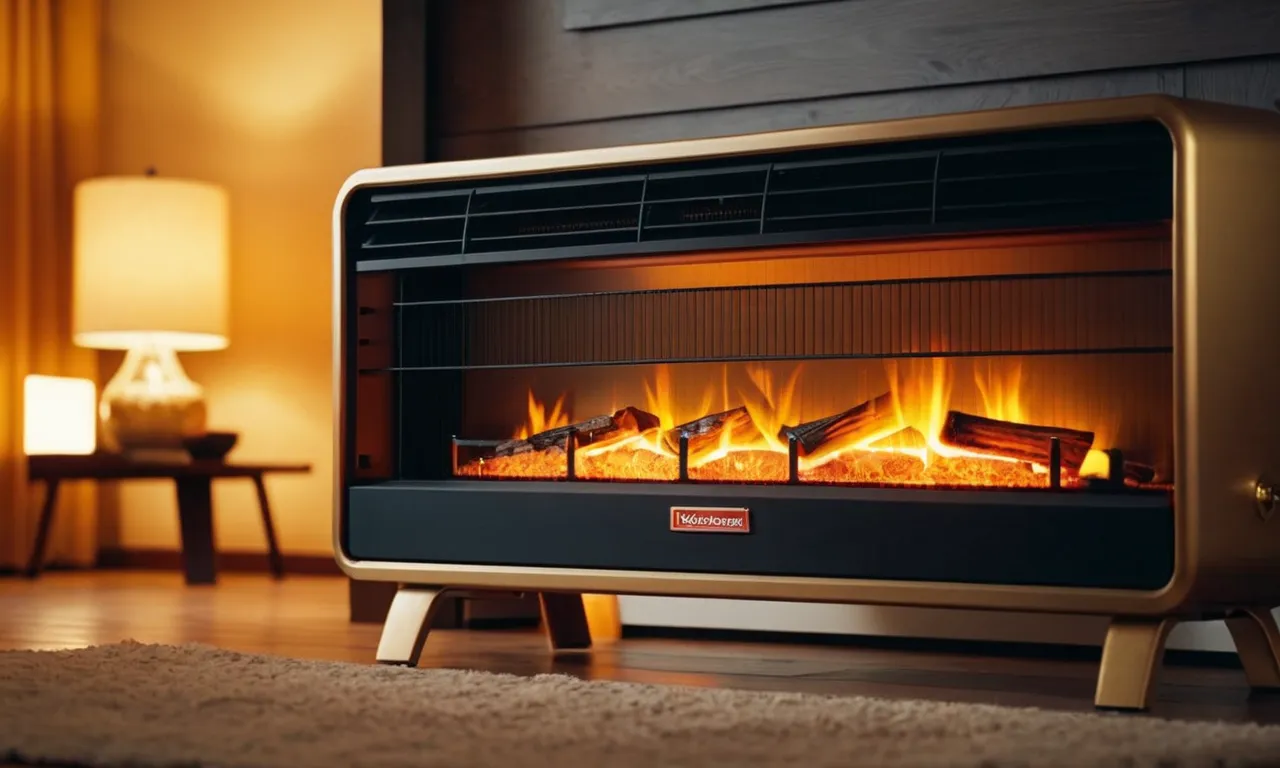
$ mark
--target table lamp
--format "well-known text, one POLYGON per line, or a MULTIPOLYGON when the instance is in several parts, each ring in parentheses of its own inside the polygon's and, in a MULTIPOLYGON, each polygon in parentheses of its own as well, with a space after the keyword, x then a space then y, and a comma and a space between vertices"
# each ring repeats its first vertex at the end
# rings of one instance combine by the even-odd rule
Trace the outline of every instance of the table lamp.
POLYGON ((98 410, 100 437, 105 449, 126 454, 175 453, 181 451, 183 438, 205 433, 206 415, 203 389, 187 377, 176 352, 219 350, 228 346, 228 202, 225 190, 209 183, 157 176, 151 170, 144 176, 97 177, 77 184, 74 197, 74 342, 81 347, 126 351, 123 364, 103 389, 98 410))

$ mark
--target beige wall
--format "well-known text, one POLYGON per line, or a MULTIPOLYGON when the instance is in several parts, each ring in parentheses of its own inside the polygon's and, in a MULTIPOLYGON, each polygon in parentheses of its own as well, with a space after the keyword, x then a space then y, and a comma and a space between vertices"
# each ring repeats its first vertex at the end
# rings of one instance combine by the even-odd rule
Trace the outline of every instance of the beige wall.
MULTIPOLYGON (((107 0, 105 15, 103 172, 135 174, 154 164, 160 174, 205 179, 227 186, 232 200, 232 337, 228 351, 182 356, 191 377, 206 386, 211 427, 241 431, 238 458, 313 463, 312 475, 268 480, 281 544, 287 553, 330 553, 331 416, 330 383, 330 212, 342 179, 357 168, 378 165, 380 146, 380 3, 375 0, 107 0)), ((130 548, 176 548, 179 540, 172 486, 145 483, 123 486, 105 544, 130 548)), ((225 480, 215 487, 216 535, 220 548, 242 551, 263 549, 263 537, 250 484, 225 480)))

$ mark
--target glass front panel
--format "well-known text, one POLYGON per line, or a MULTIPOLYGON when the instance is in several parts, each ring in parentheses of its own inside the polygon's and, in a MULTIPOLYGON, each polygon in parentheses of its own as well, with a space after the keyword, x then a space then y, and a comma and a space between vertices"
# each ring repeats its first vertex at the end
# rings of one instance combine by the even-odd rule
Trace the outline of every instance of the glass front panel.
POLYGON ((398 425, 397 473, 401 479, 532 480, 587 482, 808 483, 862 486, 1167 491, 1172 481, 1172 270, 1168 228, 1154 227, 800 247, 772 250, 404 271, 394 287, 396 358, 390 367, 365 367, 361 379, 390 376, 398 425))

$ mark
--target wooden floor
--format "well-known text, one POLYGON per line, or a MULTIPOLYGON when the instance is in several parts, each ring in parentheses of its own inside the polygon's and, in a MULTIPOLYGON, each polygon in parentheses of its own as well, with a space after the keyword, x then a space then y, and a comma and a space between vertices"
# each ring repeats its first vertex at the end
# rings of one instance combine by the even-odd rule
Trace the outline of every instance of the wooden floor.
MULTIPOLYGON (((845 647, 631 638, 588 652, 552 657, 539 634, 528 630, 436 631, 428 641, 423 666, 479 669, 525 675, 554 672, 589 678, 662 684, 973 702, 1091 712, 1096 662, 845 647)), ((295 577, 276 583, 263 576, 225 576, 217 587, 184 587, 178 574, 101 572, 93 573, 51 573, 36 581, 0 577, 0 649, 63 649, 130 639, 156 643, 200 642, 240 651, 366 663, 373 659, 379 628, 346 621, 346 584, 338 578, 295 577)), ((1154 714, 1174 718, 1280 723, 1280 698, 1250 697, 1241 670, 1171 666, 1165 669, 1154 714)))

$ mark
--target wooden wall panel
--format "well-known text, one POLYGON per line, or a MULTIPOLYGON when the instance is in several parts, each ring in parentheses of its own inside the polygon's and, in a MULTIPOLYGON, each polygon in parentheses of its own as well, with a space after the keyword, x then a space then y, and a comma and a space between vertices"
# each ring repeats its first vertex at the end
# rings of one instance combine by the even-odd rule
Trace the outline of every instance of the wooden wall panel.
POLYGON ((585 30, 739 12, 771 7, 831 2, 836 0, 563 0, 563 28, 570 30, 585 30))
POLYGON ((419 0, 383 0, 382 153, 383 165, 418 163, 423 161, 429 130, 427 119, 428 104, 427 81, 429 69, 427 4, 419 0))
POLYGON ((970 85, 747 106, 534 127, 468 133, 441 137, 441 156, 450 159, 467 159, 577 149, 852 123, 1056 102, 1157 93, 1176 96, 1184 94, 1183 68, 1174 66, 970 85))
POLYGON ((1263 59, 1195 64, 1186 67, 1186 95, 1191 98, 1222 102, 1270 110, 1280 110, 1280 57, 1269 57, 1263 59))
POLYGON ((1022 0, 853 0, 760 8, 752 11, 582 31, 565 31, 560 0, 453 0, 442 5, 443 134, 450 135, 628 117, 1022 79, 1280 53, 1280 4, 1272 0, 1062 0, 1041 3, 1022 0))

